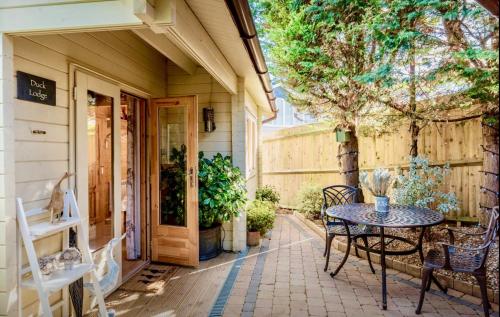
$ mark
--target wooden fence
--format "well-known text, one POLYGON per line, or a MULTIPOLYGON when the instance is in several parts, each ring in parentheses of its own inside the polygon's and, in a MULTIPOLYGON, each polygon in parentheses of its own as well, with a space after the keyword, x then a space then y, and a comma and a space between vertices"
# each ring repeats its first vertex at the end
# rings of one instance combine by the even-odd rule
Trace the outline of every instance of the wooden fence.
MULTIPOLYGON (((302 185, 310 183, 322 186, 342 183, 342 178, 339 172, 337 161, 338 144, 335 140, 335 132, 321 123, 278 131, 263 138, 262 151, 262 182, 276 187, 280 194, 282 206, 292 208, 297 206, 297 196, 302 185)), ((446 189, 456 193, 460 203, 460 211, 446 215, 450 218, 460 220, 475 220, 479 210, 479 189, 482 165, 482 151, 480 146, 482 138, 480 120, 472 120, 464 122, 429 125, 421 133, 419 141, 419 155, 424 155, 429 158, 432 164, 440 165, 449 162, 451 166, 451 173, 446 179, 446 189)), ((410 138, 407 127, 402 127, 397 133, 376 137, 359 137, 359 161, 361 170, 370 171, 378 167, 392 168, 397 167, 407 167, 410 144, 410 138)), ((374 201, 370 194, 365 193, 365 201, 374 201)))

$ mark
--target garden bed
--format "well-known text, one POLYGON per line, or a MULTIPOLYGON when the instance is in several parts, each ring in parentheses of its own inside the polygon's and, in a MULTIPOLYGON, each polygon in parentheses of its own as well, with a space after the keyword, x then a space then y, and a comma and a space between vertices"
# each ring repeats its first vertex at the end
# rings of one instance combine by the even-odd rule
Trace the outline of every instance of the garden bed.
MULTIPOLYGON (((455 273, 443 270, 438 270, 437 273, 441 280, 444 280, 449 287, 461 292, 478 297, 480 297, 480 291, 475 280, 471 274, 455 273)), ((489 298, 498 304, 498 294, 499 248, 497 242, 490 249, 490 251, 487 262, 487 281, 489 298)), ((421 262, 418 253, 405 256, 391 256, 387 257, 387 263, 389 267, 407 273, 416 277, 420 277, 421 262)), ((443 224, 432 228, 429 241, 424 239, 423 247, 425 256, 430 249, 442 250, 438 242, 449 242, 446 230, 442 230, 447 226, 443 224)), ((386 234, 394 234, 416 242, 420 233, 411 229, 386 229, 386 234)), ((302 214, 295 212, 298 218, 324 237, 324 229, 320 219, 309 220, 305 218, 302 214)), ((465 246, 477 246, 480 241, 465 238, 461 235, 455 235, 455 243, 465 246)), ((332 245, 339 250, 344 252, 346 247, 346 237, 336 237, 332 245)), ((399 242, 395 241, 389 246, 391 250, 398 250, 405 249, 408 247, 399 242)), ((468 232, 474 232, 478 228, 470 227, 462 227, 459 229, 468 232)), ((378 255, 373 255, 374 262, 378 262, 378 255)), ((360 250, 361 256, 365 258, 364 254, 360 250)), ((371 245, 375 241, 370 241, 371 245)))

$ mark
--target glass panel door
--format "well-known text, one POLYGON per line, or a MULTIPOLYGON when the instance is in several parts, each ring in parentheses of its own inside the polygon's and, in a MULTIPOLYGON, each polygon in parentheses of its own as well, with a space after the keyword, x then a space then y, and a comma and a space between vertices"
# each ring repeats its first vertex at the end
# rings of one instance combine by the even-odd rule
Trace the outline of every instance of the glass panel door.
POLYGON ((153 99, 151 114, 151 133, 152 147, 151 164, 152 238, 152 261, 171 263, 192 266, 197 266, 199 262, 198 233, 198 183, 197 178, 198 156, 198 134, 197 130, 198 122, 197 98, 194 96, 153 99))
POLYGON ((111 97, 88 90, 87 93, 87 126, 88 148, 88 195, 89 217, 89 242, 91 250, 96 250, 104 246, 113 237, 113 188, 112 184, 113 180, 112 158, 113 136, 112 130, 113 122, 112 118, 113 110, 113 98, 111 97))

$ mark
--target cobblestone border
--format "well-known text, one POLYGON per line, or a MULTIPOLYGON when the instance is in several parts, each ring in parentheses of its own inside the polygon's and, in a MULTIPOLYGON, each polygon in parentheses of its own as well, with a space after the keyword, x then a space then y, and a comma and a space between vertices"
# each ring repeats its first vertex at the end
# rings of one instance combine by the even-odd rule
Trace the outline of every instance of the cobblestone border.
POLYGON ((249 248, 247 247, 242 251, 240 252, 229 273, 216 299, 208 316, 211 317, 215 317, 222 316, 226 304, 237 277, 240 269, 244 262, 248 254, 249 248))
MULTIPOLYGON (((258 257, 252 273, 251 279, 246 293, 241 316, 253 316, 257 299, 257 295, 259 287, 262 277, 262 273, 264 269, 265 260, 269 249, 270 240, 266 238, 263 238, 261 244, 258 257)), ((271 236, 272 231, 267 235, 271 236)))
MULTIPOLYGON (((479 286, 472 284, 437 273, 434 274, 442 281, 445 281, 447 287, 458 292, 465 294, 465 296, 472 296, 475 298, 480 300, 480 291, 479 286)), ((410 275, 419 278, 421 277, 421 268, 417 266, 399 261, 391 258, 386 258, 387 267, 410 275)), ((299 220, 320 236, 323 239, 325 239, 325 232, 313 222, 304 217, 304 216, 296 211, 292 214, 299 220)), ((489 301, 498 304, 499 302, 499 291, 488 288, 488 295, 489 301)), ((345 252, 347 247, 346 243, 334 239, 332 245, 336 249, 342 252, 345 252)), ((371 254, 371 261, 380 265, 380 255, 376 254, 371 254)), ((360 250, 359 251, 361 258, 366 259, 366 253, 360 250)), ((353 248, 350 252, 354 254, 353 248)), ((460 297, 460 294, 454 295, 460 297)))

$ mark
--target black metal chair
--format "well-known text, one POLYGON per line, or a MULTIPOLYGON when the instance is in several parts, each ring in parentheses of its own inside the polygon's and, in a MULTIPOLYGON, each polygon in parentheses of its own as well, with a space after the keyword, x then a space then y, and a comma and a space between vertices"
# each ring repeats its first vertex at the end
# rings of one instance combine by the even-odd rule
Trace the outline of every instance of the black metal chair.
MULTIPOLYGON (((333 185, 323 189, 323 198, 324 200, 321 212, 321 217, 326 233, 326 240, 324 254, 326 257, 326 261, 324 269, 325 273, 327 271, 329 263, 331 246, 333 239, 337 236, 343 236, 347 237, 347 249, 343 259, 335 271, 330 274, 333 278, 338 273, 347 260, 349 253, 350 253, 351 243, 354 237, 367 232, 367 227, 354 224, 349 224, 339 220, 329 217, 326 213, 326 209, 333 206, 353 203, 357 203, 359 189, 355 187, 343 185, 333 185)), ((367 257, 371 271, 374 273, 374 269, 372 265, 369 252, 367 252, 367 257)), ((365 235, 364 237, 361 237, 366 247, 368 246, 368 241, 365 235)), ((359 249, 355 248, 356 254, 359 258, 358 250, 359 249)))
POLYGON ((498 206, 489 211, 489 217, 488 226, 485 231, 477 233, 468 233, 462 232, 456 229, 446 228, 449 235, 449 244, 441 243, 443 253, 436 250, 430 250, 424 260, 422 274, 422 281, 420 297, 418 306, 416 310, 416 314, 420 314, 425 294, 430 288, 432 275, 435 269, 442 269, 454 272, 459 272, 472 274, 478 282, 481 291, 482 301, 485 316, 488 317, 490 305, 488 299, 487 293, 486 272, 486 263, 490 246, 494 241, 499 228, 498 218, 499 218, 498 206), (476 248, 472 248, 455 245, 455 235, 458 234, 469 236, 480 236, 483 242, 476 248))

